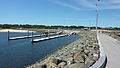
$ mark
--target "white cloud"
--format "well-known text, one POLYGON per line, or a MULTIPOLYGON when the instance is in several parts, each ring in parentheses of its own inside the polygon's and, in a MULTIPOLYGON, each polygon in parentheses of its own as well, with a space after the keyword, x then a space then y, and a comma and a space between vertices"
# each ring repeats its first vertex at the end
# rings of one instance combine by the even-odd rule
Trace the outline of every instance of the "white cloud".
POLYGON ((120 9, 120 0, 108 0, 108 2, 104 3, 103 2, 101 8, 104 9, 120 9))
POLYGON ((78 3, 82 6, 89 8, 87 7, 92 8, 96 8, 95 4, 93 4, 86 0, 76 0, 77 2, 78 3))
POLYGON ((111 5, 110 6, 106 6, 102 9, 120 9, 120 5, 111 5))
MULTIPOLYGON (((97 6, 101 9, 120 9, 120 0, 102 0, 98 2, 97 0, 70 0, 68 1, 73 1, 77 4, 80 4, 78 5, 72 4, 68 2, 64 2, 66 1, 64 0, 50 0, 60 5, 71 8, 75 10, 95 10, 96 6, 94 5, 98 4, 100 6, 97 6), (81 9, 81 7, 82 7, 82 8, 81 9)), ((69 0, 66 0, 67 1, 69 0)))
POLYGON ((120 3, 120 0, 110 0, 114 3, 120 3))
POLYGON ((75 10, 82 10, 80 8, 75 6, 68 3, 62 2, 64 1, 56 0, 50 0, 60 5, 71 8, 75 10))

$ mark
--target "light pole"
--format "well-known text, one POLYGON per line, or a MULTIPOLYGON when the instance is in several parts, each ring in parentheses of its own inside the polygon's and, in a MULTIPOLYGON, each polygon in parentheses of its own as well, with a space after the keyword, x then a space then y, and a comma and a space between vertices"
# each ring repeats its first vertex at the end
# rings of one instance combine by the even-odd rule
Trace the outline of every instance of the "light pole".
MULTIPOLYGON (((96 36, 98 33, 98 18, 99 12, 98 14, 99 9, 98 8, 98 4, 96 4, 96 36)), ((99 1, 101 0, 97 0, 99 1)))
POLYGON ((96 3, 96 34, 98 34, 98 5, 96 3))

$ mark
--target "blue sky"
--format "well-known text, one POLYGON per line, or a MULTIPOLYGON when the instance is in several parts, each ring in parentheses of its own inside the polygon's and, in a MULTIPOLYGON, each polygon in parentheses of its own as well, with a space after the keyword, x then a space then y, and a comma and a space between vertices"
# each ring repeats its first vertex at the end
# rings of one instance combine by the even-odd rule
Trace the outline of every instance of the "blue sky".
POLYGON ((102 27, 120 27, 120 0, 102 0, 99 2, 96 1, 98 0, 0 0, 0 24, 24 24, 41 25, 62 25, 69 26, 73 25, 80 26, 95 26, 96 18, 96 8, 95 4, 97 3, 99 8, 99 26, 102 27))

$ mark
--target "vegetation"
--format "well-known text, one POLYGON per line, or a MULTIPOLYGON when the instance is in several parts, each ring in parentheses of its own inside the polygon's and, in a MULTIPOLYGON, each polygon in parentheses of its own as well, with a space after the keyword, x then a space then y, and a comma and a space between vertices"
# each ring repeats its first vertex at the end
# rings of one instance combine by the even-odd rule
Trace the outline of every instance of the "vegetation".
MULTIPOLYGON (((83 26, 53 26, 39 25, 34 25, 24 24, 26 25, 19 24, 21 25, 17 24, 0 24, 0 28, 4 29, 8 28, 17 29, 27 29, 25 28, 29 29, 27 28, 31 29, 29 28, 38 29, 81 29, 86 28, 95 29, 95 27, 91 27, 83 26)), ((115 27, 113 28, 112 27, 106 28, 102 28, 98 27, 98 29, 112 29, 120 30, 120 28, 115 27)))
MULTIPOLYGON (((14 29, 19 28, 37 28, 35 29, 39 28, 50 29, 76 29, 87 28, 84 26, 52 26, 38 25, 31 25, 27 24, 23 25, 19 24, 21 25, 15 24, 0 24, 0 28, 16 28, 14 29)), ((96 27, 92 27, 90 28, 94 28, 96 27)))

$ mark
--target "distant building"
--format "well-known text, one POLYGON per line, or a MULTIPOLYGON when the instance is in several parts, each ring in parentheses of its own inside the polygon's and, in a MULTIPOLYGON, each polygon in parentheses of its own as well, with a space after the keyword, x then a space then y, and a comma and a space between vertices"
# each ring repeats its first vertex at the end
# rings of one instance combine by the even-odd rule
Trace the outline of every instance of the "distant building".
POLYGON ((81 30, 89 31, 91 29, 89 28, 82 28, 81 30))

